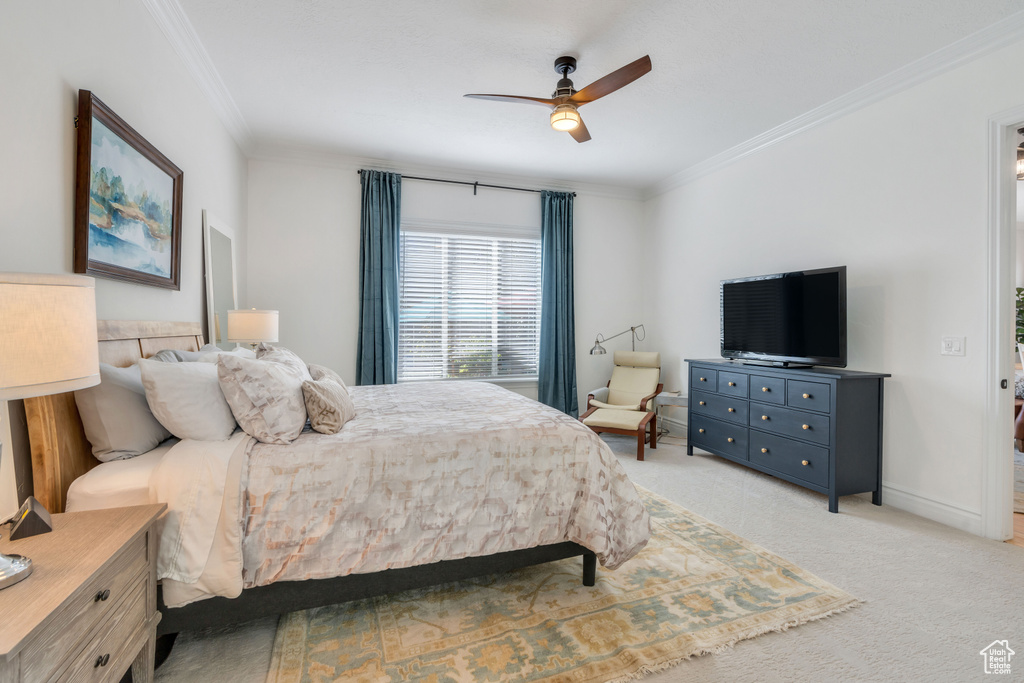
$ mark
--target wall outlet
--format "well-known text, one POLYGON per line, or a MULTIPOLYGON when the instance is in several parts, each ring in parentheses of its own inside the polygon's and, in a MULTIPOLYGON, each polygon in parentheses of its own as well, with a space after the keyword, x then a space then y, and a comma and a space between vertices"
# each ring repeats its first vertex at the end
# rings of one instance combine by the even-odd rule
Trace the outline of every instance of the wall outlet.
POLYGON ((965 337, 953 336, 942 336, 941 341, 941 355, 965 356, 965 337))

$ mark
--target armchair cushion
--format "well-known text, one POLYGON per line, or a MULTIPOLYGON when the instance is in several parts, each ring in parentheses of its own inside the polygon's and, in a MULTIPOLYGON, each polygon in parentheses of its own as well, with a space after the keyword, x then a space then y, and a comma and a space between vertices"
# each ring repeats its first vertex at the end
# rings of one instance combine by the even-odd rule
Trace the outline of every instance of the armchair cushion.
POLYGON ((608 403, 620 406, 639 406, 642 399, 654 393, 659 382, 660 376, 660 369, 656 367, 636 367, 615 365, 609 385, 608 403))
POLYGON ((639 406, 637 403, 630 405, 621 405, 611 404, 596 400, 592 400, 588 403, 590 407, 595 407, 605 409, 635 411, 639 411, 639 406))
POLYGON ((632 410, 627 410, 600 408, 582 420, 585 425, 593 427, 604 427, 627 430, 638 430, 642 421, 649 416, 647 412, 632 410))
POLYGON ((595 403, 597 401, 605 402, 608 400, 608 396, 609 390, 607 386, 593 390, 588 393, 595 398, 591 399, 591 403, 595 403))

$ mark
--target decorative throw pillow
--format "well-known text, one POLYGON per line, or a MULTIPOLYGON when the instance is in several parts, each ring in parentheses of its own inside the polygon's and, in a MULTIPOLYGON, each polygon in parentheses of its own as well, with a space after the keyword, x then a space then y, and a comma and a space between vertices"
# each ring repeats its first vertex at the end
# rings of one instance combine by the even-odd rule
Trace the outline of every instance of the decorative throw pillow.
POLYGON ((295 353, 283 347, 275 346, 265 343, 260 343, 256 350, 256 355, 257 359, 275 362, 283 364, 293 368, 299 373, 303 380, 311 380, 312 378, 305 362, 295 353))
POLYGON ((232 354, 221 354, 217 360, 217 373, 222 391, 237 421, 244 431, 263 443, 288 444, 301 433, 307 418, 302 389, 304 379, 292 365, 265 360, 255 360, 238 357, 232 354))
POLYGON ((187 351, 175 349, 168 349, 162 350, 151 356, 150 359, 163 362, 193 362, 198 361, 202 356, 221 350, 213 344, 207 344, 197 351, 187 351))
POLYGON ((203 362, 216 363, 220 355, 230 355, 242 358, 256 360, 256 354, 253 350, 240 346, 228 351, 219 349, 203 355, 198 358, 198 362, 203 362))
POLYGON ((160 423, 150 410, 141 377, 141 370, 137 364, 126 368, 119 368, 100 362, 100 384, 74 393, 86 436, 92 447, 93 455, 102 462, 130 458, 149 451, 171 436, 170 432, 160 423))
POLYGON ((208 363, 187 362, 169 363, 143 359, 139 363, 147 400, 154 415, 171 433, 179 438, 206 441, 221 441, 230 437, 236 426, 235 419, 220 387, 216 365, 208 363))
POLYGON ((307 366, 312 380, 317 381, 326 378, 332 379, 347 390, 347 386, 338 373, 327 367, 315 364, 307 366))
POLYGON ((345 387, 329 377, 324 377, 318 380, 310 380, 302 382, 302 392, 312 428, 318 432, 326 434, 334 434, 340 431, 344 424, 355 416, 355 406, 349 393, 345 387))

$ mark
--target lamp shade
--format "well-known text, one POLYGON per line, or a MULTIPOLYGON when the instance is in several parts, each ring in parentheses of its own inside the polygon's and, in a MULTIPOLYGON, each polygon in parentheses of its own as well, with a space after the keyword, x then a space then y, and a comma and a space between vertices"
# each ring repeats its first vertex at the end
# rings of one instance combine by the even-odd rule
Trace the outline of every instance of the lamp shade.
POLYGON ((275 310, 263 310, 252 309, 248 310, 228 310, 227 332, 228 342, 242 343, 277 342, 279 330, 279 312, 275 310))
POLYGON ((0 273, 0 400, 27 398, 82 389, 99 383, 98 350, 94 280, 83 276, 18 273, 0 273))
POLYGON ((581 118, 577 110, 576 106, 567 103, 556 106, 553 110, 550 116, 550 124, 555 130, 562 131, 570 131, 574 130, 579 126, 581 118))

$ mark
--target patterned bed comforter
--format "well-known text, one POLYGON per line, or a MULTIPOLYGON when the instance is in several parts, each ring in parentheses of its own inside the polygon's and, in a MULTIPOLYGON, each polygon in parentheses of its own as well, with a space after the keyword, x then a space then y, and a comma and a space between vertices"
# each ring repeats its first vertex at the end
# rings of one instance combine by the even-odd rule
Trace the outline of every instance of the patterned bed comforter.
POLYGON ((248 455, 242 548, 243 581, 246 588, 278 581, 325 578, 490 554, 571 540, 595 552, 604 567, 615 568, 640 551, 650 536, 650 522, 642 501, 608 447, 590 430, 572 418, 505 389, 482 382, 446 382, 351 388, 358 415, 335 436, 306 432, 288 446, 252 443, 248 455))

